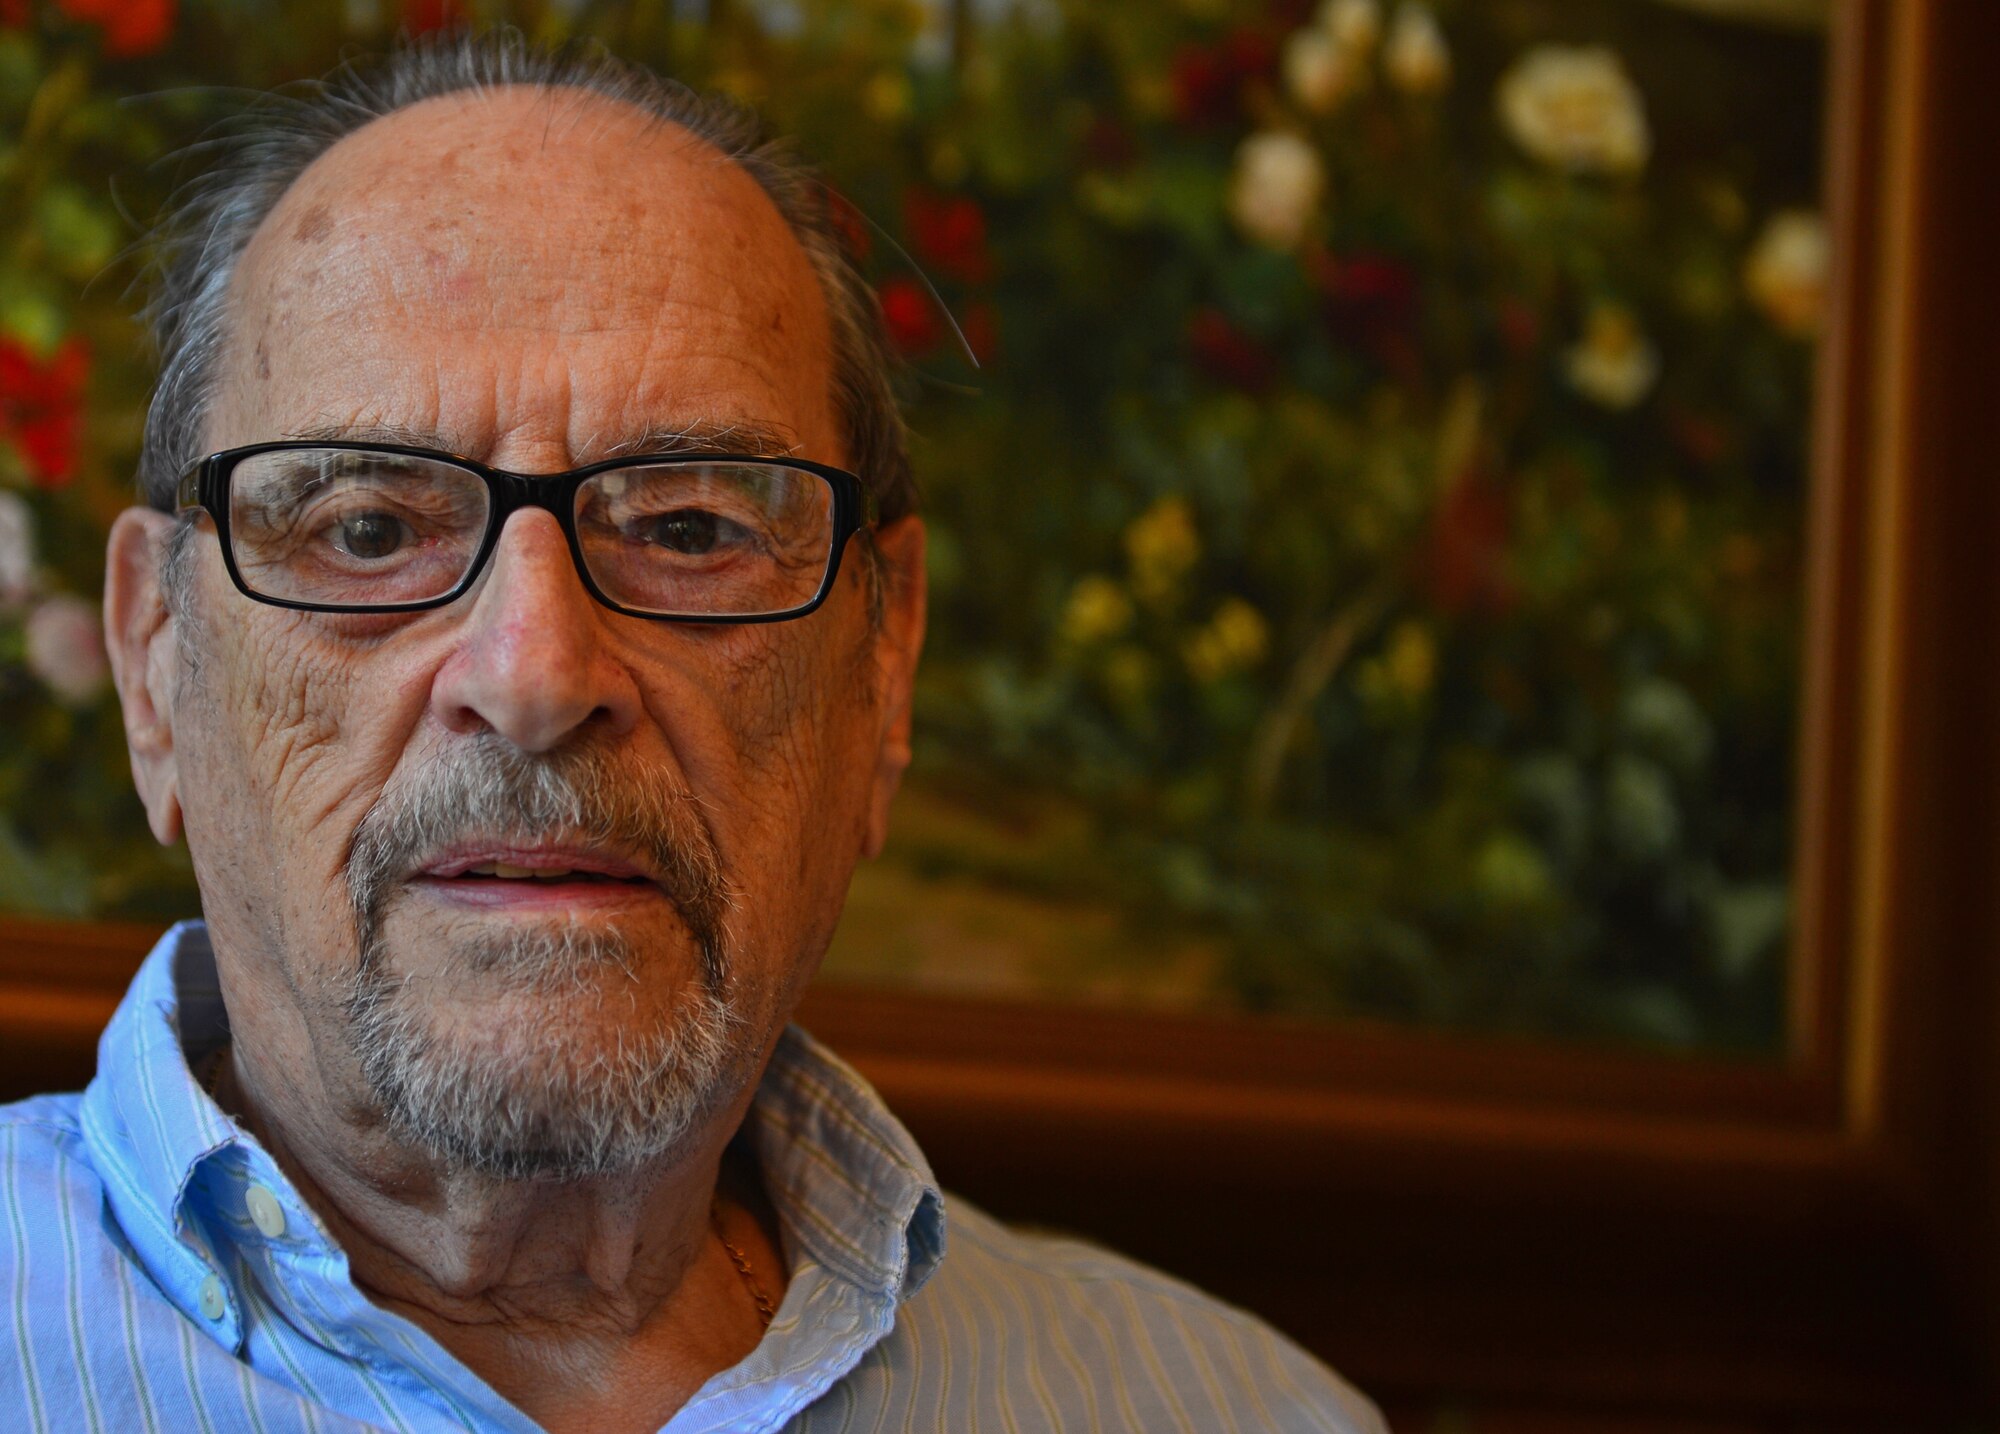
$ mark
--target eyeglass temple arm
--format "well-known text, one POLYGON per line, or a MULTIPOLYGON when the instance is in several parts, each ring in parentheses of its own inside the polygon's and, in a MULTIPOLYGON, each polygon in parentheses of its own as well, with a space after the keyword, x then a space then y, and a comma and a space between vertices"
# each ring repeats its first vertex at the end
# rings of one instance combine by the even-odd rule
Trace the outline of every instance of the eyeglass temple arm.
POLYGON ((202 482, 211 465, 210 460, 205 458, 196 462, 182 473, 177 481, 175 511, 182 512, 203 506, 201 492, 202 482))

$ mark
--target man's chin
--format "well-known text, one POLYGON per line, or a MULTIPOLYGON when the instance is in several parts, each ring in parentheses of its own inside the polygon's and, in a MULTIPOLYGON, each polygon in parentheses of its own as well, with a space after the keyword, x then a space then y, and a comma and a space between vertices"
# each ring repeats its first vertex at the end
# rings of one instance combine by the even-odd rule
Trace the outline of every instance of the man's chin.
POLYGON ((442 921, 421 902, 401 903, 365 949, 346 1004, 351 1044, 366 1081, 392 1129, 445 1164, 500 1178, 579 1178, 629 1169, 666 1154, 710 1113, 737 1094, 755 1040, 734 1008, 734 994, 677 918, 650 940, 623 927, 558 912, 541 920, 456 913, 442 921))
POLYGON ((620 1000, 605 1001, 577 984, 552 997, 502 996, 468 1007, 416 998, 409 986, 350 1005, 350 1032, 363 1074, 390 1127, 408 1143, 450 1166, 504 1179, 545 1178, 570 1179, 619 1173, 665 1156, 736 1094, 748 1065, 743 1023, 724 1000, 689 982, 676 997, 645 1008, 620 1000))

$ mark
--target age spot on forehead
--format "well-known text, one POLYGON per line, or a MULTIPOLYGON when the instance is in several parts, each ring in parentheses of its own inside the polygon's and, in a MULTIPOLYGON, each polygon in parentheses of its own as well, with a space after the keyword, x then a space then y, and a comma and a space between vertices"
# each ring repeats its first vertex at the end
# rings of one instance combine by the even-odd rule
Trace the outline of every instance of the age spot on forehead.
POLYGON ((333 230, 333 221, 330 209, 325 203, 317 203, 308 208, 301 216, 294 233, 295 238, 301 243, 318 243, 327 238, 333 230))

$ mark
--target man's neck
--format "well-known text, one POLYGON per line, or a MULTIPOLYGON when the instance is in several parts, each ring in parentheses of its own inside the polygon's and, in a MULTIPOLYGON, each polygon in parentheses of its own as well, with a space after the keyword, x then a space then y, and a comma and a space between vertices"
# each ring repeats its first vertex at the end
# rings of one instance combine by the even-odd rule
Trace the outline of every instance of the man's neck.
POLYGON ((446 1168, 394 1141, 381 1126, 339 1120, 321 1111, 275 1120, 238 1054, 219 1073, 216 1098, 260 1138, 348 1255, 353 1280, 372 1301, 416 1323, 501 1394, 548 1428, 659 1429, 711 1375, 745 1358, 764 1332, 756 1294, 780 1300, 786 1279, 774 1221, 751 1161, 723 1157, 742 1110, 729 1110, 685 1148, 635 1172, 576 1181, 508 1181, 446 1168))

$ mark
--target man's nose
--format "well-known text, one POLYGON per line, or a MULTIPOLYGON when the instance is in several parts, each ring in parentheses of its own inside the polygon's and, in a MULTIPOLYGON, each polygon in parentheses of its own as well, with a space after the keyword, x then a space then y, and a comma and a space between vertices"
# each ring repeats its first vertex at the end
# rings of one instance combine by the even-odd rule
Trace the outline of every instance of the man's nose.
POLYGON ((509 517, 484 576, 472 593, 457 647, 433 681, 433 711, 449 730, 466 733, 489 728, 524 751, 541 752, 556 748, 587 727, 598 726, 613 734, 630 730, 639 715, 640 699, 631 673, 611 652, 605 619, 612 616, 585 591, 559 523, 546 511, 525 508, 509 517))

